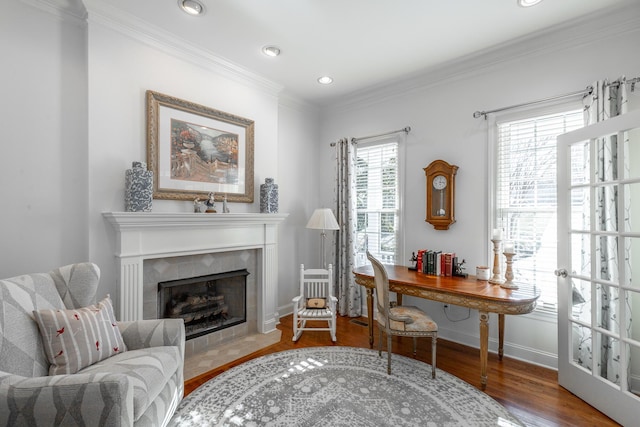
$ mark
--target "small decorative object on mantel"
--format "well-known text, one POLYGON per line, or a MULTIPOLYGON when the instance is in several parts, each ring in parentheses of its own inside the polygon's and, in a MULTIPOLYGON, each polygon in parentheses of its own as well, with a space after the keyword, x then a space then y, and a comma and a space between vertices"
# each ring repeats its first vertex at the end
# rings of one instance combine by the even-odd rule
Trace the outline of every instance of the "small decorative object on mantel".
POLYGON ((230 211, 228 207, 227 195, 225 193, 223 200, 223 213, 229 213, 230 211))
POLYGON ((260 185, 260 213, 278 213, 278 185, 274 183, 274 178, 265 178, 265 183, 260 185))
POLYGON ((132 168, 127 170, 125 174, 125 212, 151 212, 152 208, 153 184, 153 172, 147 170, 147 165, 143 162, 132 162, 132 168))
POLYGON ((196 198, 194 201, 194 213, 202 213, 206 212, 206 206, 205 202, 198 200, 200 199, 196 197, 196 198))
POLYGON ((208 199, 206 202, 206 213, 216 213, 215 206, 215 196, 213 192, 208 193, 208 199))

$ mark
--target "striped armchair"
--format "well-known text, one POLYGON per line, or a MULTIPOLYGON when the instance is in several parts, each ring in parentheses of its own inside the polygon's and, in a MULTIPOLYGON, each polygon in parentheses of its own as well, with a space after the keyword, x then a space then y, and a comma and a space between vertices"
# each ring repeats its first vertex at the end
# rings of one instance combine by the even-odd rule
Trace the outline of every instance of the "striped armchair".
POLYGON ((45 274, 31 274, 0 280, 0 425, 25 426, 69 425, 114 426, 165 426, 184 395, 183 374, 185 333, 182 320, 176 319, 147 320, 115 323, 126 349, 80 369, 73 374, 50 375, 50 362, 46 355, 45 344, 33 311, 69 312, 95 304, 100 272, 97 266, 91 263, 82 263, 62 267, 45 274))

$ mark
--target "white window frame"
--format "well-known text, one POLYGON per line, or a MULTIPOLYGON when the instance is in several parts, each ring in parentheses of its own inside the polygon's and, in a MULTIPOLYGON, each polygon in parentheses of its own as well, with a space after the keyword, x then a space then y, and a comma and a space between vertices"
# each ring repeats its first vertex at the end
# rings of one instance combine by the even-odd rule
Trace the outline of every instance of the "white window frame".
MULTIPOLYGON (((488 156, 487 160, 489 181, 489 198, 488 230, 492 230, 497 227, 496 222, 497 215, 496 208, 498 161, 498 124, 508 122, 515 121, 576 110, 583 108, 580 98, 579 100, 550 102, 545 105, 534 107, 525 107, 511 110, 507 112, 494 113, 487 115, 488 129, 488 148, 487 152, 488 156)), ((557 306, 553 308, 539 304, 530 316, 549 322, 557 322, 557 306)), ((501 271, 503 275, 505 269, 503 256, 501 259, 501 271)), ((490 249, 491 260, 493 260, 493 247, 491 244, 490 249)))
MULTIPOLYGON (((397 166, 398 192, 396 196, 397 204, 397 222, 395 232, 396 244, 395 263, 400 265, 405 258, 405 238, 404 234, 405 212, 404 206, 405 182, 406 170, 405 165, 406 147, 406 135, 403 133, 398 135, 374 138, 370 138, 366 140, 358 141, 356 147, 356 159, 358 148, 365 147, 370 147, 392 143, 397 143, 397 166)), ((362 260, 362 254, 357 253, 356 262, 356 266, 369 264, 365 256, 362 260)), ((357 179, 357 169, 354 173, 354 179, 357 179)), ((357 229, 357 210, 356 212, 356 231, 357 229)))

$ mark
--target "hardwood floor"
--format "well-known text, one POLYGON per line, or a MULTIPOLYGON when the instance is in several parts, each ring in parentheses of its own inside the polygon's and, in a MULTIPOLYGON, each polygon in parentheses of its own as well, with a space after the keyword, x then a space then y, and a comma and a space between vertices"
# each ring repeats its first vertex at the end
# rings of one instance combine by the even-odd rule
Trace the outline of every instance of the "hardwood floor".
MULTIPOLYGON (((485 392, 498 401, 527 425, 543 427, 560 426, 619 426, 615 422, 558 385, 556 372, 551 370, 506 357, 500 362, 497 355, 490 352, 488 366, 488 384, 485 392)), ((210 379, 234 366, 263 355, 296 348, 337 345, 368 348, 368 334, 366 317, 355 319, 339 316, 337 331, 338 343, 332 343, 328 331, 305 331, 297 343, 292 342, 292 315, 282 318, 278 328, 283 331, 280 342, 185 382, 185 396, 210 379)), ((437 367, 479 388, 479 350, 439 338, 437 346, 437 367)), ((412 357, 412 340, 408 338, 393 337, 394 353, 412 357)), ((430 340, 419 338, 417 358, 428 363, 431 359, 430 352, 430 340)), ((376 349, 378 333, 376 328, 374 335, 376 349)))

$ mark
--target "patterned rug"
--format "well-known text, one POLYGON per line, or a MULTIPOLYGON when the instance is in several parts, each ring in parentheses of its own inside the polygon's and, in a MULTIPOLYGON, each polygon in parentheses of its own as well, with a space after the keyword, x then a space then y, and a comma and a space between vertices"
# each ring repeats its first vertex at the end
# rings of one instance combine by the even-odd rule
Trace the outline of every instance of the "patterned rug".
POLYGON ((392 355, 392 375, 386 374, 386 352, 379 358, 377 350, 347 347, 317 347, 292 350, 263 356, 233 368, 205 383, 183 400, 169 425, 176 426, 373 426, 522 426, 519 420, 488 395, 438 368, 436 380, 431 378, 431 367, 426 363, 396 354, 392 355))

